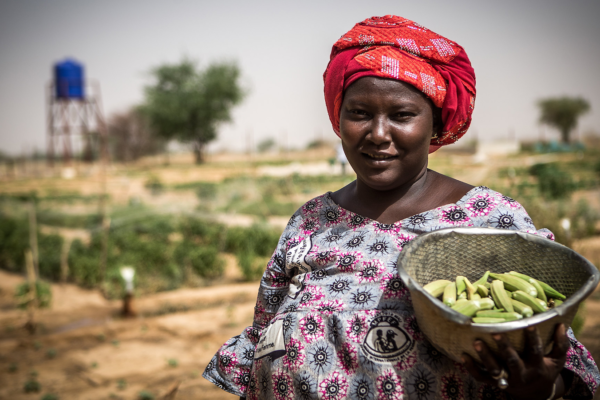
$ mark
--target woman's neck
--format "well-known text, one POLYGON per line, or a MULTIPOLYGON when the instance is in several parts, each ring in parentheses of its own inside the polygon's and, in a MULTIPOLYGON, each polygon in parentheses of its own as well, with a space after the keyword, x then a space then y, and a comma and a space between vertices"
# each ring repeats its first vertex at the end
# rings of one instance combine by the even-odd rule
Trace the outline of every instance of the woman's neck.
POLYGON ((470 190, 472 186, 445 176, 425 168, 413 179, 399 187, 390 190, 382 191, 371 188, 358 179, 335 193, 331 196, 335 202, 344 208, 358 214, 383 223, 393 223, 440 206, 456 202, 470 190))

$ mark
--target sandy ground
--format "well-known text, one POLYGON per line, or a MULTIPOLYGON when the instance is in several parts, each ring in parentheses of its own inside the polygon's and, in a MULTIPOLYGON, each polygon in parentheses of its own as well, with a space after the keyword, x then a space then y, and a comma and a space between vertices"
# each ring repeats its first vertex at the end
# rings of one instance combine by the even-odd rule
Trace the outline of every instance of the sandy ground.
MULTIPOLYGON (((16 310, 13 295, 15 286, 24 280, 20 276, 0 271, 0 399, 40 399, 44 393, 57 393, 61 400, 80 399, 136 399, 142 390, 153 393, 157 399, 162 398, 175 384, 180 386, 175 399, 236 399, 201 378, 201 373, 218 347, 251 323, 258 283, 234 283, 199 289, 183 289, 151 295, 136 300, 135 305, 138 316, 132 319, 120 318, 120 301, 106 301, 98 291, 85 290, 70 284, 53 284, 54 301, 51 309, 39 311, 35 317, 39 327, 36 334, 29 334, 24 328, 27 318, 25 311, 16 310), (23 388, 34 372, 37 380, 41 385, 41 392, 25 393, 23 388)), ((586 321, 584 329, 579 338, 599 361, 600 357, 600 290, 586 301, 586 321)))

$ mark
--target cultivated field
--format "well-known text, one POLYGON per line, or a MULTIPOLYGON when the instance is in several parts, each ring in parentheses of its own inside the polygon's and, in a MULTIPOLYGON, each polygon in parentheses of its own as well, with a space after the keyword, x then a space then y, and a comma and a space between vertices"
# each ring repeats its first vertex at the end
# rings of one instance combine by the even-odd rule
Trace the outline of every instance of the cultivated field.
MULTIPOLYGON (((199 376, 216 350, 223 342, 251 323, 259 276, 288 217, 305 201, 328 190, 336 190, 354 179, 350 170, 342 177, 340 166, 329 163, 335 152, 330 147, 310 151, 262 155, 212 155, 204 166, 193 165, 191 156, 171 156, 168 165, 164 157, 149 158, 130 165, 110 165, 107 180, 110 226, 105 281, 99 282, 102 231, 98 211, 102 185, 99 165, 79 165, 51 170, 41 163, 29 165, 23 170, 0 171, 0 274, 0 399, 167 399, 171 390, 179 384, 176 399, 234 399, 199 376), (31 191, 36 194, 40 275, 50 283, 53 300, 50 308, 36 311, 37 331, 32 335, 24 328, 29 315, 17 307, 16 288, 24 282, 23 253, 29 242, 28 214, 31 191), (135 318, 121 318, 121 297, 124 289, 118 268, 127 264, 136 268, 135 318)), ((438 152, 431 157, 430 168, 475 185, 485 185, 522 201, 537 226, 554 230, 557 240, 575 249, 600 267, 600 148, 590 146, 580 153, 544 154, 526 153, 493 157, 462 153, 438 152), (563 219, 568 219, 570 227, 565 231, 563 219)), ((578 318, 579 338, 600 361, 600 291, 594 292, 578 318)))

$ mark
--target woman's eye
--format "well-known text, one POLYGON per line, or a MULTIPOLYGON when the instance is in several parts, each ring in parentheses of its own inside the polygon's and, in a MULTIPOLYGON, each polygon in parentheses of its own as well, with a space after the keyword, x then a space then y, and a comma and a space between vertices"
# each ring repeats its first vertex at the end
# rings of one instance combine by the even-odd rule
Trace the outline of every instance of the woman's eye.
POLYGON ((353 109, 355 110, 351 110, 351 113, 356 115, 360 115, 362 116, 367 114, 366 111, 357 109, 353 109))

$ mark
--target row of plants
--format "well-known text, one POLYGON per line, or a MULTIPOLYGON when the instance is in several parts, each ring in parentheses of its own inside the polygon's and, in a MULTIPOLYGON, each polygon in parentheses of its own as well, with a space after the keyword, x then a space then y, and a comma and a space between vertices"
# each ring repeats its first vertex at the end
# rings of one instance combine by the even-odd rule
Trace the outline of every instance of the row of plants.
MULTIPOLYGON (((231 227, 199 218, 186 216, 178 218, 146 213, 142 218, 114 224, 109 231, 105 282, 101 283, 101 272, 102 230, 93 230, 89 244, 77 239, 72 242, 68 255, 68 280, 84 287, 98 287, 104 283, 103 288, 109 297, 119 297, 123 291, 119 268, 126 265, 136 267, 136 287, 141 293, 169 290, 188 285, 200 285, 223 276, 225 262, 220 253, 226 252, 236 255, 244 278, 248 280, 257 279, 265 268, 264 262, 272 253, 281 232, 265 225, 254 225, 250 227, 231 227)), ((19 217, 0 211, 0 267, 15 272, 24 272, 24 254, 29 245, 29 226, 25 216, 19 217)), ((39 271, 41 278, 53 281, 61 279, 60 255, 64 239, 59 235, 38 233, 39 271)))

